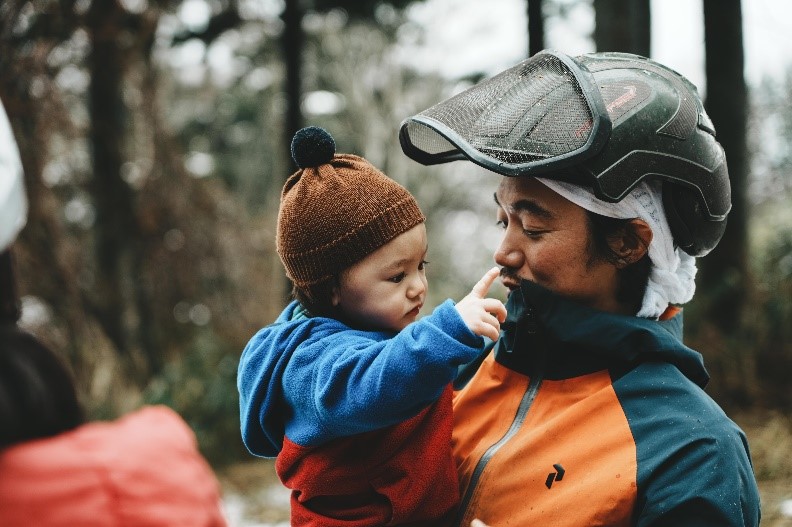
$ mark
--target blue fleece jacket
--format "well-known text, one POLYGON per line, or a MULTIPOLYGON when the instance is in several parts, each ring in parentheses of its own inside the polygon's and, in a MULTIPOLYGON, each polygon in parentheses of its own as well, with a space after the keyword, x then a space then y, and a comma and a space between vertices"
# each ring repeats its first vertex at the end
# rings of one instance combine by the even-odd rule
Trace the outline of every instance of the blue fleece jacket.
POLYGON ((364 331, 351 328, 336 319, 320 317, 299 317, 299 303, 292 301, 273 324, 262 329, 250 340, 242 354, 238 374, 242 439, 250 452, 261 457, 276 457, 282 448, 285 435, 293 443, 306 447, 318 446, 337 438, 358 434, 386 427, 413 417, 438 398, 446 385, 454 379, 459 367, 474 360, 484 349, 484 339, 472 333, 463 322, 451 300, 442 303, 432 314, 409 325, 399 333, 364 331))

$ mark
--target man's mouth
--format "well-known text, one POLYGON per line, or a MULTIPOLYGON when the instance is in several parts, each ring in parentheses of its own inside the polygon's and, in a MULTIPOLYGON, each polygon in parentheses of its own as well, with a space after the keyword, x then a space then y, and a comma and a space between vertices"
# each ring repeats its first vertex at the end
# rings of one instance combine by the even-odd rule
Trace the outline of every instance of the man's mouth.
POLYGON ((509 269, 503 267, 500 272, 502 284, 506 287, 511 291, 519 288, 521 280, 516 276, 511 273, 509 269))
POLYGON ((519 288, 519 282, 513 280, 509 278, 503 278, 502 281, 503 285, 511 291, 515 290, 515 289, 519 288))

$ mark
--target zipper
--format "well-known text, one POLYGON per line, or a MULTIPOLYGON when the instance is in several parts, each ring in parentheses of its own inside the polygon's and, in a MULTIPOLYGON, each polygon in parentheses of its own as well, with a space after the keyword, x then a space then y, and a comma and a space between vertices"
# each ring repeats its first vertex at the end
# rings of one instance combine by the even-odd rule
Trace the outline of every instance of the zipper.
MULTIPOLYGON (((457 516, 454 523, 457 527, 461 527, 461 524, 480 479, 489 462, 500 449, 505 444, 513 437, 522 426, 542 383, 544 375, 544 371, 534 371, 528 386, 522 397, 514 418, 509 428, 503 436, 486 450, 477 463, 474 470, 464 495, 460 503, 457 516)), ((520 324, 526 333, 532 336, 538 334, 538 325, 534 311, 531 306, 526 306, 527 310, 520 324)), ((540 349, 539 353, 545 353, 545 349, 540 349)))

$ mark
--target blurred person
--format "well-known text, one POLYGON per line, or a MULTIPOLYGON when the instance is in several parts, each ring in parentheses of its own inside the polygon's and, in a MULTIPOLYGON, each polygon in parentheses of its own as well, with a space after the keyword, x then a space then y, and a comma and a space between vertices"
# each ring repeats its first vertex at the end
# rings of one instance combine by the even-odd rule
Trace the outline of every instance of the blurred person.
POLYGON ((635 526, 756 526, 760 518, 759 498, 745 435, 703 390, 709 378, 701 355, 682 343, 682 305, 693 298, 697 258, 706 254, 720 241, 731 204, 726 158, 694 86, 679 74, 647 58, 622 53, 594 53, 573 57, 547 50, 408 119, 401 125, 400 138, 405 154, 426 165, 466 159, 503 176, 494 195, 503 238, 494 255, 509 293, 501 336, 492 352, 455 384, 453 446, 461 481, 461 505, 454 525, 472 525, 635 526))
POLYGON ((199 453, 194 434, 176 413, 164 406, 145 407, 111 422, 86 422, 69 371, 57 356, 33 336, 10 324, 0 326, 0 525, 48 527, 63 526, 171 526, 178 525, 221 527, 226 525, 220 506, 219 486, 209 466, 199 453))
POLYGON ((506 313, 502 302, 484 296, 498 276, 497 267, 489 271, 465 298, 455 304, 450 299, 418 321, 428 288, 425 269, 428 246, 423 214, 411 193, 359 156, 335 153, 335 140, 319 127, 300 129, 292 143, 292 155, 300 169, 287 180, 282 192, 277 231, 277 251, 294 286, 294 299, 275 322, 259 331, 249 342, 241 357, 238 380, 243 441, 253 455, 276 458, 275 468, 283 484, 291 490, 291 526, 375 527, 384 525, 441 526, 452 520, 459 497, 457 472, 451 454, 451 384, 460 366, 477 358, 486 346, 485 337, 495 340, 506 313))
POLYGON ((226 523, 221 512, 219 486, 209 466, 199 453, 193 433, 178 415, 166 407, 146 407, 112 422, 87 423, 68 369, 58 356, 34 337, 17 326, 20 312, 15 286, 10 247, 26 222, 27 205, 18 151, 3 108, 0 103, 0 526, 7 527, 133 527, 199 526, 206 527, 224 527, 226 523))

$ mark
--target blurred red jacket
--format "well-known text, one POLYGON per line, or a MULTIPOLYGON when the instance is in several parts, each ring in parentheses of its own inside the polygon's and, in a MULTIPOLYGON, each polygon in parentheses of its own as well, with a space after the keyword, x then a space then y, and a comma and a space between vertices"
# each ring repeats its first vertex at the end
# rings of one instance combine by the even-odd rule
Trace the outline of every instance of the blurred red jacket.
POLYGON ((199 452, 193 432, 176 413, 164 406, 154 406, 141 409, 112 422, 92 422, 54 437, 22 443, 0 452, 0 526, 81 527, 129 526, 144 527, 178 526, 215 527, 227 526, 221 511, 219 486, 211 469, 199 452))

